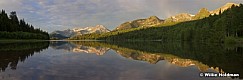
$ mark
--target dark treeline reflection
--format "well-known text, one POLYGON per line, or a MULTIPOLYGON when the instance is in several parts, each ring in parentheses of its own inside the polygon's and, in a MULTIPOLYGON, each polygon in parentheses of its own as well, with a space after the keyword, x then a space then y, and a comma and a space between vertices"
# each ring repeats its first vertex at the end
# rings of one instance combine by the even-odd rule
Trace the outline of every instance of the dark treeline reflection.
MULTIPOLYGON (((206 71, 206 69, 210 68, 216 70, 217 72, 232 73, 238 73, 241 75, 243 74, 243 49, 242 45, 235 45, 217 44, 213 44, 193 43, 189 43, 183 42, 185 43, 177 42, 148 42, 143 42, 93 42, 70 42, 77 45, 81 45, 97 47, 98 46, 107 47, 117 51, 117 53, 123 56, 124 57, 131 58, 136 60, 140 60, 147 61, 151 63, 155 63, 159 61, 160 60, 166 60, 172 63, 172 64, 176 64, 185 67, 191 65, 195 65, 199 67, 202 71, 206 71)), ((243 78, 242 76, 239 78, 243 78)))
POLYGON ((10 68, 15 70, 17 67, 19 61, 21 62, 25 61, 28 57, 34 55, 35 52, 40 52, 45 49, 48 48, 49 44, 49 42, 0 42, 0 69, 1 71, 5 71, 6 68, 10 67, 10 68))

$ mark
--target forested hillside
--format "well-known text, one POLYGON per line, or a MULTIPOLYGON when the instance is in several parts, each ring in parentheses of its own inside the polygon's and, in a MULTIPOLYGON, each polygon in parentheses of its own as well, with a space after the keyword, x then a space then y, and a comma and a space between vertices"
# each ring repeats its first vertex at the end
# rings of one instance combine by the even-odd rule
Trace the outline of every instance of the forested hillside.
MULTIPOLYGON (((167 25, 165 24, 158 27, 142 28, 138 28, 127 30, 117 31, 104 34, 88 34, 86 35, 73 37, 72 39, 93 39, 104 40, 117 41, 138 40, 151 40, 172 41, 190 41, 195 42, 193 41, 200 42, 226 42, 224 41, 231 42, 235 42, 235 40, 238 40, 243 37, 243 5, 241 4, 238 6, 234 6, 234 5, 229 9, 223 12, 219 12, 219 14, 217 15, 209 15, 209 17, 201 18, 200 16, 199 20, 189 21, 176 24, 176 23, 171 23, 169 24, 174 24, 176 25, 167 25)), ((208 13, 202 13, 199 15, 208 15, 208 13)))
POLYGON ((8 15, 3 9, 0 13, 0 39, 37 39, 48 40, 49 38, 49 34, 46 32, 42 30, 34 28, 33 26, 25 22, 24 19, 18 20, 18 18, 16 12, 11 12, 9 16, 8 15))

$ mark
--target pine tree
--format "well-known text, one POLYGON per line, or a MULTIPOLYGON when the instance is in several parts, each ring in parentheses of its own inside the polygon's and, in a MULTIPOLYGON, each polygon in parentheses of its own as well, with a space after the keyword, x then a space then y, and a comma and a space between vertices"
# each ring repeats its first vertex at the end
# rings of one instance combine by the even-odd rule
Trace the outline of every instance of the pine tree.
POLYGON ((16 12, 14 12, 14 11, 10 13, 10 17, 12 30, 14 32, 19 30, 19 22, 16 12))
POLYGON ((10 13, 9 18, 7 14, 3 9, 0 13, 0 39, 49 39, 49 34, 46 32, 39 29, 35 29, 33 25, 31 25, 28 23, 26 23, 24 19, 18 20, 18 19, 17 15, 15 11, 11 12, 10 13))

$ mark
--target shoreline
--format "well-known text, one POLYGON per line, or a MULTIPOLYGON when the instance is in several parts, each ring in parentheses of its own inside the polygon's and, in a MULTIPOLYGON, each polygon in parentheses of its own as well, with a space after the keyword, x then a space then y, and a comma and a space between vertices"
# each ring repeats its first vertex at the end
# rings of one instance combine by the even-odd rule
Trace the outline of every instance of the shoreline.
MULTIPOLYGON (((0 42, 32 42, 47 41, 79 41, 90 42, 94 41, 101 42, 166 42, 168 41, 158 40, 129 40, 119 41, 105 40, 42 40, 32 39, 28 40, 20 39, 19 40, 15 39, 0 39, 0 42)), ((243 39, 241 38, 239 39, 234 39, 236 40, 232 43, 226 43, 228 42, 222 44, 243 44, 243 39)), ((175 41, 172 42, 187 42, 189 41, 182 41, 175 40, 175 41)), ((213 42, 202 42, 205 43, 215 43, 213 42)), ((169 41, 167 42, 171 42, 172 41, 169 41)), ((194 41, 193 43, 195 43, 194 41)), ((201 43, 200 41, 199 43, 201 43)))

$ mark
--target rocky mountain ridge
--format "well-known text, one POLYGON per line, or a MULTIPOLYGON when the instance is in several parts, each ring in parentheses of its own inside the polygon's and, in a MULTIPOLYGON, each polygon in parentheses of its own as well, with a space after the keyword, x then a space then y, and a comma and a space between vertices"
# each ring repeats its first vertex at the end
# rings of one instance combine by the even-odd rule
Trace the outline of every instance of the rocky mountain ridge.
MULTIPOLYGON (((129 29, 134 28, 142 28, 158 26, 166 24, 172 24, 182 22, 195 20, 202 19, 211 15, 219 14, 219 13, 224 11, 230 8, 234 5, 235 6, 239 6, 239 4, 232 3, 228 3, 223 6, 215 10, 209 11, 208 9, 204 8, 200 9, 198 13, 194 15, 193 14, 185 13, 181 13, 163 20, 164 19, 160 19, 156 16, 151 16, 145 19, 139 19, 131 21, 126 22, 121 24, 112 31, 112 32, 129 29)), ((78 28, 70 29, 62 31, 56 31, 51 34, 52 39, 63 39, 68 38, 79 35, 94 33, 98 33, 98 34, 110 32, 111 31, 101 25, 98 25, 94 27, 78 28)))
POLYGON ((239 6, 239 4, 233 3, 226 3, 225 5, 215 10, 209 11, 208 9, 204 8, 200 9, 198 13, 194 15, 188 13, 184 13, 178 14, 174 16, 168 17, 170 18, 165 19, 165 22, 163 23, 174 22, 181 22, 195 20, 201 19, 210 16, 208 15, 213 15, 217 14, 217 15, 221 12, 223 12, 228 9, 232 7, 233 5, 235 6, 239 6))
POLYGON ((219 14, 219 12, 223 12, 228 9, 232 7, 234 5, 235 6, 239 6, 239 4, 233 3, 226 3, 225 5, 215 10, 211 11, 210 10, 210 14, 213 14, 211 15, 215 14, 219 14))
POLYGON ((165 23, 170 22, 177 22, 188 21, 192 20, 195 15, 190 14, 186 13, 180 13, 182 14, 178 14, 174 16, 172 16, 170 17, 165 20, 165 23))
POLYGON ((132 21, 123 23, 117 27, 114 31, 121 30, 130 29, 130 28, 145 27, 150 27, 158 25, 162 23, 163 23, 164 20, 159 19, 157 16, 150 16, 149 18, 143 19, 139 19, 132 21))
POLYGON ((95 33, 99 34, 109 32, 111 31, 104 26, 102 25, 97 25, 93 27, 91 26, 92 27, 79 28, 69 29, 61 31, 55 31, 50 34, 51 38, 54 39, 64 39, 72 37, 78 35, 88 34, 95 33))

